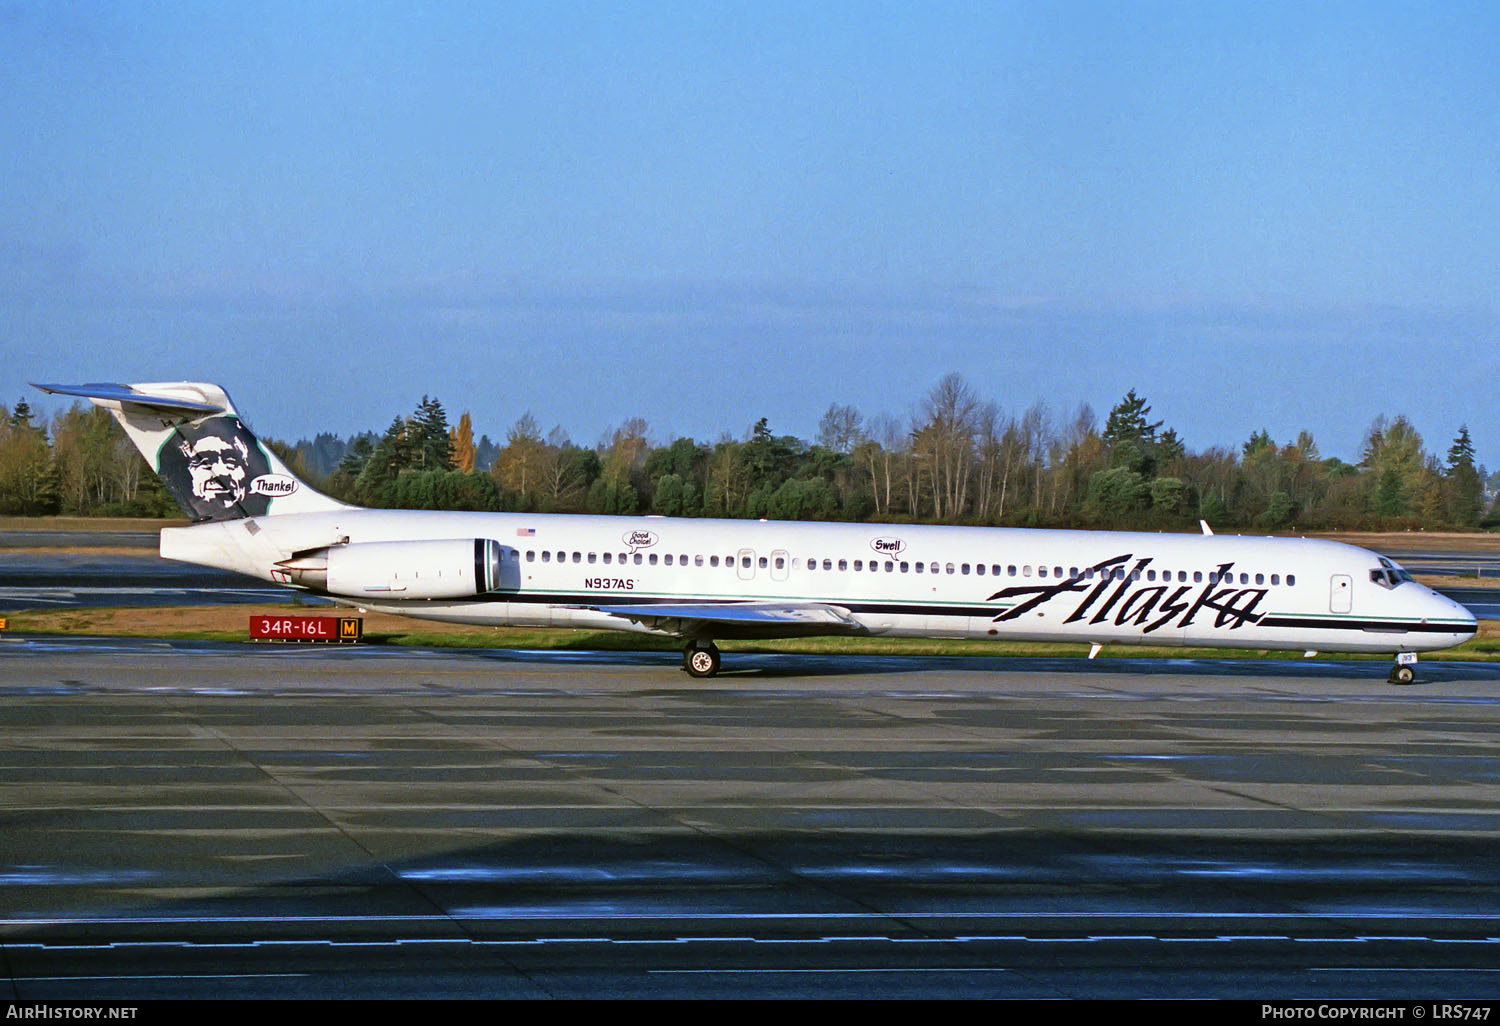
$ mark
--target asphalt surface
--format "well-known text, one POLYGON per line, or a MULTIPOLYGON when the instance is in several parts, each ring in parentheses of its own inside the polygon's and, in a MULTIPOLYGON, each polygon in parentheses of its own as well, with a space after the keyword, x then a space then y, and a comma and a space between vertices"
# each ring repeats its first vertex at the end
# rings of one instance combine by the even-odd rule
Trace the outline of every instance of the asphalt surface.
MULTIPOLYGON (((1500 666, 1424 662, 1418 687, 1387 686, 1384 662, 947 659, 729 655, 723 677, 690 683, 669 655, 313 648, 12 637, 0 640, 0 982, 13 1000, 247 996, 764 997, 1164 997, 1486 999, 1500 986, 1500 757, 1493 754, 1500 666)), ((288 592, 233 575, 159 560, 153 532, 42 532, 0 532, 0 609, 281 601, 288 592), (35 552, 83 542, 139 554, 35 552)), ((1500 576, 1494 556, 1416 551, 1389 554, 1416 571, 1500 576)), ((1442 589, 1484 617, 1500 616, 1500 587, 1442 589)))
POLYGON ((248 996, 707 997, 1160 997, 1484 999, 1495 995, 1500 954, 1500 751, 1500 666, 1424 663, 1422 685, 1390 687, 1383 662, 1026 660, 731 656, 727 674, 690 682, 670 655, 445 651, 11 638, 0 649, 0 981, 14 1000, 248 996))
POLYGON ((7 551, 0 546, 0 613, 29 609, 49 610, 78 608, 151 607, 276 603, 287 602, 295 593, 303 603, 320 603, 321 599, 241 575, 218 570, 167 561, 154 554, 102 554, 7 551))

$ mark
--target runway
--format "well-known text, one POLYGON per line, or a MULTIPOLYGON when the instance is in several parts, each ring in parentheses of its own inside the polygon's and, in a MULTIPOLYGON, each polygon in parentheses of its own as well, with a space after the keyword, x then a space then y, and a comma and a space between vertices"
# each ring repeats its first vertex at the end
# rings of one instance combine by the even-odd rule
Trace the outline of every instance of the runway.
POLYGON ((1421 686, 1388 686, 1383 662, 959 659, 744 655, 712 682, 689 681, 672 655, 281 647, 120 640, 10 639, 0 645, 0 940, 12 999, 280 996, 659 997, 663 996, 1489 998, 1500 975, 1500 755, 1496 751, 1500 666, 1425 662, 1421 686))

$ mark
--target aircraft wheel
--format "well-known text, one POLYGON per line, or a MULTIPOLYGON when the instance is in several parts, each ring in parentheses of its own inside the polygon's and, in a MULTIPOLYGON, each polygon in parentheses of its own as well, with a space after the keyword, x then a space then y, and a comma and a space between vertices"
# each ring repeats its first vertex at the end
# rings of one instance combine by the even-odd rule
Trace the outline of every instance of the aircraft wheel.
POLYGON ((690 646, 684 650, 684 669, 694 678, 707 678, 718 674, 721 664, 721 657, 718 649, 711 644, 704 647, 690 646))
POLYGON ((1397 665, 1392 668, 1389 678, 1390 683, 1401 685, 1408 685, 1413 683, 1415 679, 1415 672, 1414 668, 1408 665, 1397 665))

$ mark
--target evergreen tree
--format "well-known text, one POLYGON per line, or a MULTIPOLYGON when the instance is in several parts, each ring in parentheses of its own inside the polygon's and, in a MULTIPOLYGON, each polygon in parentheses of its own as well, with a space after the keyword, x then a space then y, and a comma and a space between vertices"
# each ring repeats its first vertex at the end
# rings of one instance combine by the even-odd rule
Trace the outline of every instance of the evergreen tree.
POLYGON ((1483 509, 1483 483, 1476 467, 1474 448, 1466 425, 1461 425, 1460 431, 1449 450, 1447 467, 1443 484, 1445 513, 1449 522, 1457 526, 1472 527, 1478 523, 1483 509))
POLYGON ((412 420, 411 432, 414 463, 417 469, 446 471, 454 468, 449 426, 443 406, 437 399, 424 395, 412 420))
MULTIPOLYGON (((1161 421, 1151 422, 1148 418, 1151 408, 1132 388, 1110 412, 1102 438, 1112 467, 1128 469, 1149 480, 1153 475, 1158 459, 1157 448, 1157 431, 1162 425, 1161 421)), ((1181 444, 1174 431, 1170 437, 1174 452, 1181 444)))
POLYGON ((1156 432, 1162 425, 1162 421, 1150 422, 1147 415, 1151 412, 1151 408, 1132 388, 1110 412, 1102 438, 1107 446, 1113 446, 1122 441, 1134 441, 1148 445, 1156 441, 1156 432))
POLYGON ((401 472, 414 466, 415 445, 410 421, 397 416, 375 446, 354 483, 354 492, 360 502, 375 505, 385 505, 387 498, 385 492, 401 472))

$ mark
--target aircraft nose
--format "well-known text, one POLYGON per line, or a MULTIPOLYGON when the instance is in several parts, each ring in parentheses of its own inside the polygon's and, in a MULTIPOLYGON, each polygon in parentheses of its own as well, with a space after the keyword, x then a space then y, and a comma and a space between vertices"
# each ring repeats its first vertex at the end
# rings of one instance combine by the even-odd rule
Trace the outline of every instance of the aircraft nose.
POLYGON ((1432 592, 1429 604, 1434 609, 1427 619, 1453 624, 1453 633, 1467 638, 1473 637, 1477 632, 1477 618, 1473 612, 1460 603, 1436 592, 1432 592))
POLYGON ((1458 607, 1462 612, 1465 618, 1463 630, 1471 637, 1477 633, 1478 620, 1475 613, 1460 605, 1458 607))

